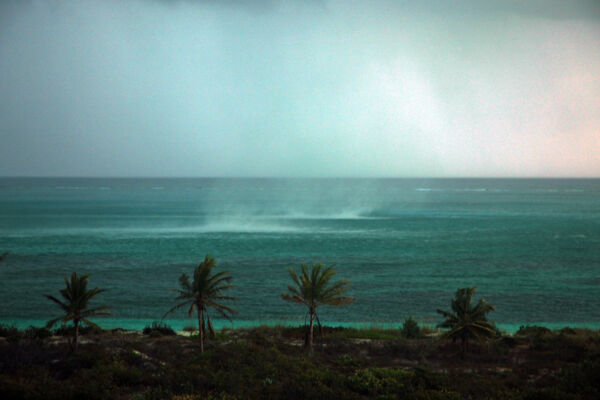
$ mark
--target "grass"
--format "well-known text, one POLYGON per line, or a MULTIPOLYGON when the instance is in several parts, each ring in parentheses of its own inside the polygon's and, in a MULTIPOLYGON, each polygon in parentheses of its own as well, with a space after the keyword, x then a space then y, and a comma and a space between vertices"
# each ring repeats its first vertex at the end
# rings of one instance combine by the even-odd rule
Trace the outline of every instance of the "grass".
MULTIPOLYGON (((323 339, 317 335, 315 351, 310 355, 302 347, 305 330, 301 327, 267 326, 244 329, 223 329, 207 344, 205 354, 200 354, 196 338, 176 335, 148 335, 119 331, 86 331, 82 337, 79 352, 69 353, 66 338, 59 336, 46 337, 46 332, 21 331, 0 325, 0 367, 0 398, 13 399, 201 399, 368 399, 578 399, 600 399, 600 332, 591 330, 571 329, 551 331, 536 327, 526 327, 514 335, 501 337, 482 344, 474 343, 464 360, 460 359, 458 344, 423 334, 417 339, 402 338, 400 329, 325 327, 323 339)), ((69 333, 59 330, 50 333, 69 333)))

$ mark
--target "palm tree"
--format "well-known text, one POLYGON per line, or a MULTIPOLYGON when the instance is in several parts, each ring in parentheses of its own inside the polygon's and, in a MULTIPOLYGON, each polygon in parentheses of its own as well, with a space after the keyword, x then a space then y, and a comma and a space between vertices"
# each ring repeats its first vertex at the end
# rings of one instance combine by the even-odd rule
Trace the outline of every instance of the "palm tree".
POLYGON ((232 278, 228 270, 211 275, 212 270, 216 265, 216 260, 208 255, 206 255, 204 261, 195 268, 192 282, 184 272, 179 279, 181 289, 173 289, 179 294, 175 300, 184 300, 176 305, 165 314, 166 315, 182 307, 189 305, 188 313, 191 318, 196 308, 197 314, 201 353, 204 351, 204 344, 205 334, 208 341, 208 336, 205 332, 205 327, 207 327, 210 334, 214 335, 214 332, 208 311, 209 306, 213 308, 226 319, 231 320, 231 315, 237 311, 219 302, 225 300, 236 300, 232 297, 223 295, 222 292, 234 286, 230 284, 232 278))
POLYGON ((331 266, 324 268, 322 264, 315 264, 310 267, 310 271, 308 265, 302 264, 300 278, 291 267, 289 273, 296 286, 288 285, 289 294, 281 294, 284 300, 300 303, 307 306, 310 319, 305 345, 311 352, 313 344, 313 331, 315 317, 320 328, 320 323, 317 313, 317 308, 322 305, 326 305, 339 306, 349 304, 356 300, 352 297, 342 296, 340 295, 350 288, 349 280, 345 280, 334 283, 330 283, 331 278, 336 274, 336 270, 331 266))
POLYGON ((72 343, 73 350, 76 351, 78 346, 79 326, 81 321, 92 327, 99 329, 97 325, 88 319, 91 317, 112 315, 106 311, 112 307, 108 306, 101 306, 93 308, 88 308, 88 303, 94 296, 106 290, 104 289, 95 288, 88 291, 87 287, 89 275, 78 276, 76 272, 72 272, 70 281, 66 275, 64 278, 66 288, 59 290, 64 302, 51 295, 44 295, 50 300, 57 304, 65 313, 65 316, 56 318, 49 321, 46 326, 50 328, 59 321, 66 323, 71 320, 74 325, 74 335, 72 343))
POLYGON ((438 313, 444 316, 446 320, 439 324, 438 327, 451 329, 442 336, 452 338, 455 342, 459 337, 461 341, 461 358, 465 353, 468 348, 468 340, 473 337, 482 342, 484 338, 496 336, 495 324, 487 320, 486 314, 496 309, 495 306, 487 303, 484 299, 480 299, 478 303, 473 307, 472 300, 477 287, 460 288, 456 292, 455 297, 451 302, 452 312, 437 310, 438 313))

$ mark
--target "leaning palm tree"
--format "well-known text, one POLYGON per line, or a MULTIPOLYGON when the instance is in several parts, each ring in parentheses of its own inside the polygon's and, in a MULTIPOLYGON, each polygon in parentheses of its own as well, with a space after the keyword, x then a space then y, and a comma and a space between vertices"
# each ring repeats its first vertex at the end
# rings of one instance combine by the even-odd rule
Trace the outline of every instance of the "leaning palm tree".
POLYGON ((210 255, 206 255, 204 261, 195 268, 192 282, 184 272, 179 279, 181 289, 173 289, 179 294, 176 298, 177 301, 182 300, 182 302, 176 305, 167 312, 163 317, 172 312, 184 306, 189 306, 188 313, 191 318, 196 308, 197 312, 198 326, 201 352, 204 352, 204 339, 208 340, 209 335, 206 334, 206 327, 211 335, 215 335, 207 308, 214 308, 220 315, 231 321, 231 315, 237 311, 219 302, 226 300, 236 300, 232 297, 223 295, 224 291, 234 286, 230 284, 232 278, 228 270, 211 275, 212 270, 216 265, 215 259, 210 257, 210 255))
POLYGON ((336 270, 331 266, 324 268, 322 264, 315 264, 310 267, 310 271, 307 265, 301 264, 301 276, 297 275, 291 267, 289 273, 296 286, 288 285, 288 289, 289 293, 282 294, 282 299, 303 304, 308 308, 308 311, 310 320, 305 345, 311 352, 313 344, 313 332, 315 317, 320 327, 320 323, 317 313, 317 308, 322 305, 328 305, 337 306, 349 304, 353 302, 355 298, 341 295, 350 288, 349 280, 344 280, 334 283, 330 283, 331 278, 336 274, 336 270))
POLYGON ((465 353, 468 348, 468 343, 470 338, 477 338, 480 342, 485 338, 496 336, 496 330, 493 322, 488 321, 486 315, 496 308, 492 305, 487 303, 484 299, 480 299, 478 303, 473 307, 472 300, 477 287, 460 288, 456 292, 455 297, 451 302, 452 312, 437 310, 438 313, 444 316, 446 320, 439 324, 438 327, 450 329, 442 336, 451 338, 455 341, 461 339, 461 358, 465 353))
POLYGON ((101 306, 92 308, 88 308, 88 303, 94 296, 106 290, 104 289, 95 288, 88 291, 87 287, 89 275, 78 276, 76 272, 72 272, 70 282, 67 276, 64 277, 66 287, 60 290, 60 294, 64 300, 60 300, 52 295, 45 295, 45 297, 57 304, 65 313, 65 315, 51 320, 46 324, 47 328, 50 328, 59 321, 65 323, 72 321, 74 325, 74 336, 71 344, 74 352, 78 346, 79 327, 80 321, 92 327, 99 329, 97 325, 88 319, 91 317, 112 315, 106 311, 112 307, 108 306, 101 306))

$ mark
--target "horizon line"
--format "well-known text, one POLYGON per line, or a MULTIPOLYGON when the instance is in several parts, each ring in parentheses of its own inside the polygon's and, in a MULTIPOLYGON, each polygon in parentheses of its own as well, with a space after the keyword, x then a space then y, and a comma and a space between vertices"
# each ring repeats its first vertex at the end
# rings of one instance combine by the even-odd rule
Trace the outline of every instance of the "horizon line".
POLYGON ((90 175, 86 176, 82 175, 12 175, 10 176, 0 176, 0 179, 278 179, 276 180, 285 179, 321 179, 325 180, 332 179, 408 179, 471 179, 540 179, 572 179, 576 180, 589 179, 600 179, 600 175, 596 176, 143 176, 109 175, 105 176, 99 175, 90 175))

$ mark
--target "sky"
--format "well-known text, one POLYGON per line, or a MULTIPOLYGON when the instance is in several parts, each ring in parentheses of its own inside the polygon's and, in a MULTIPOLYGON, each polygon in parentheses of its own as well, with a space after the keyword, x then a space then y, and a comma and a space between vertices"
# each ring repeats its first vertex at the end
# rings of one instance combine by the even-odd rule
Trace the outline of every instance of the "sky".
POLYGON ((0 1, 0 176, 323 177, 600 177, 600 2, 595 0, 384 1, 206 0, 99 0, 65 1, 0 1))

